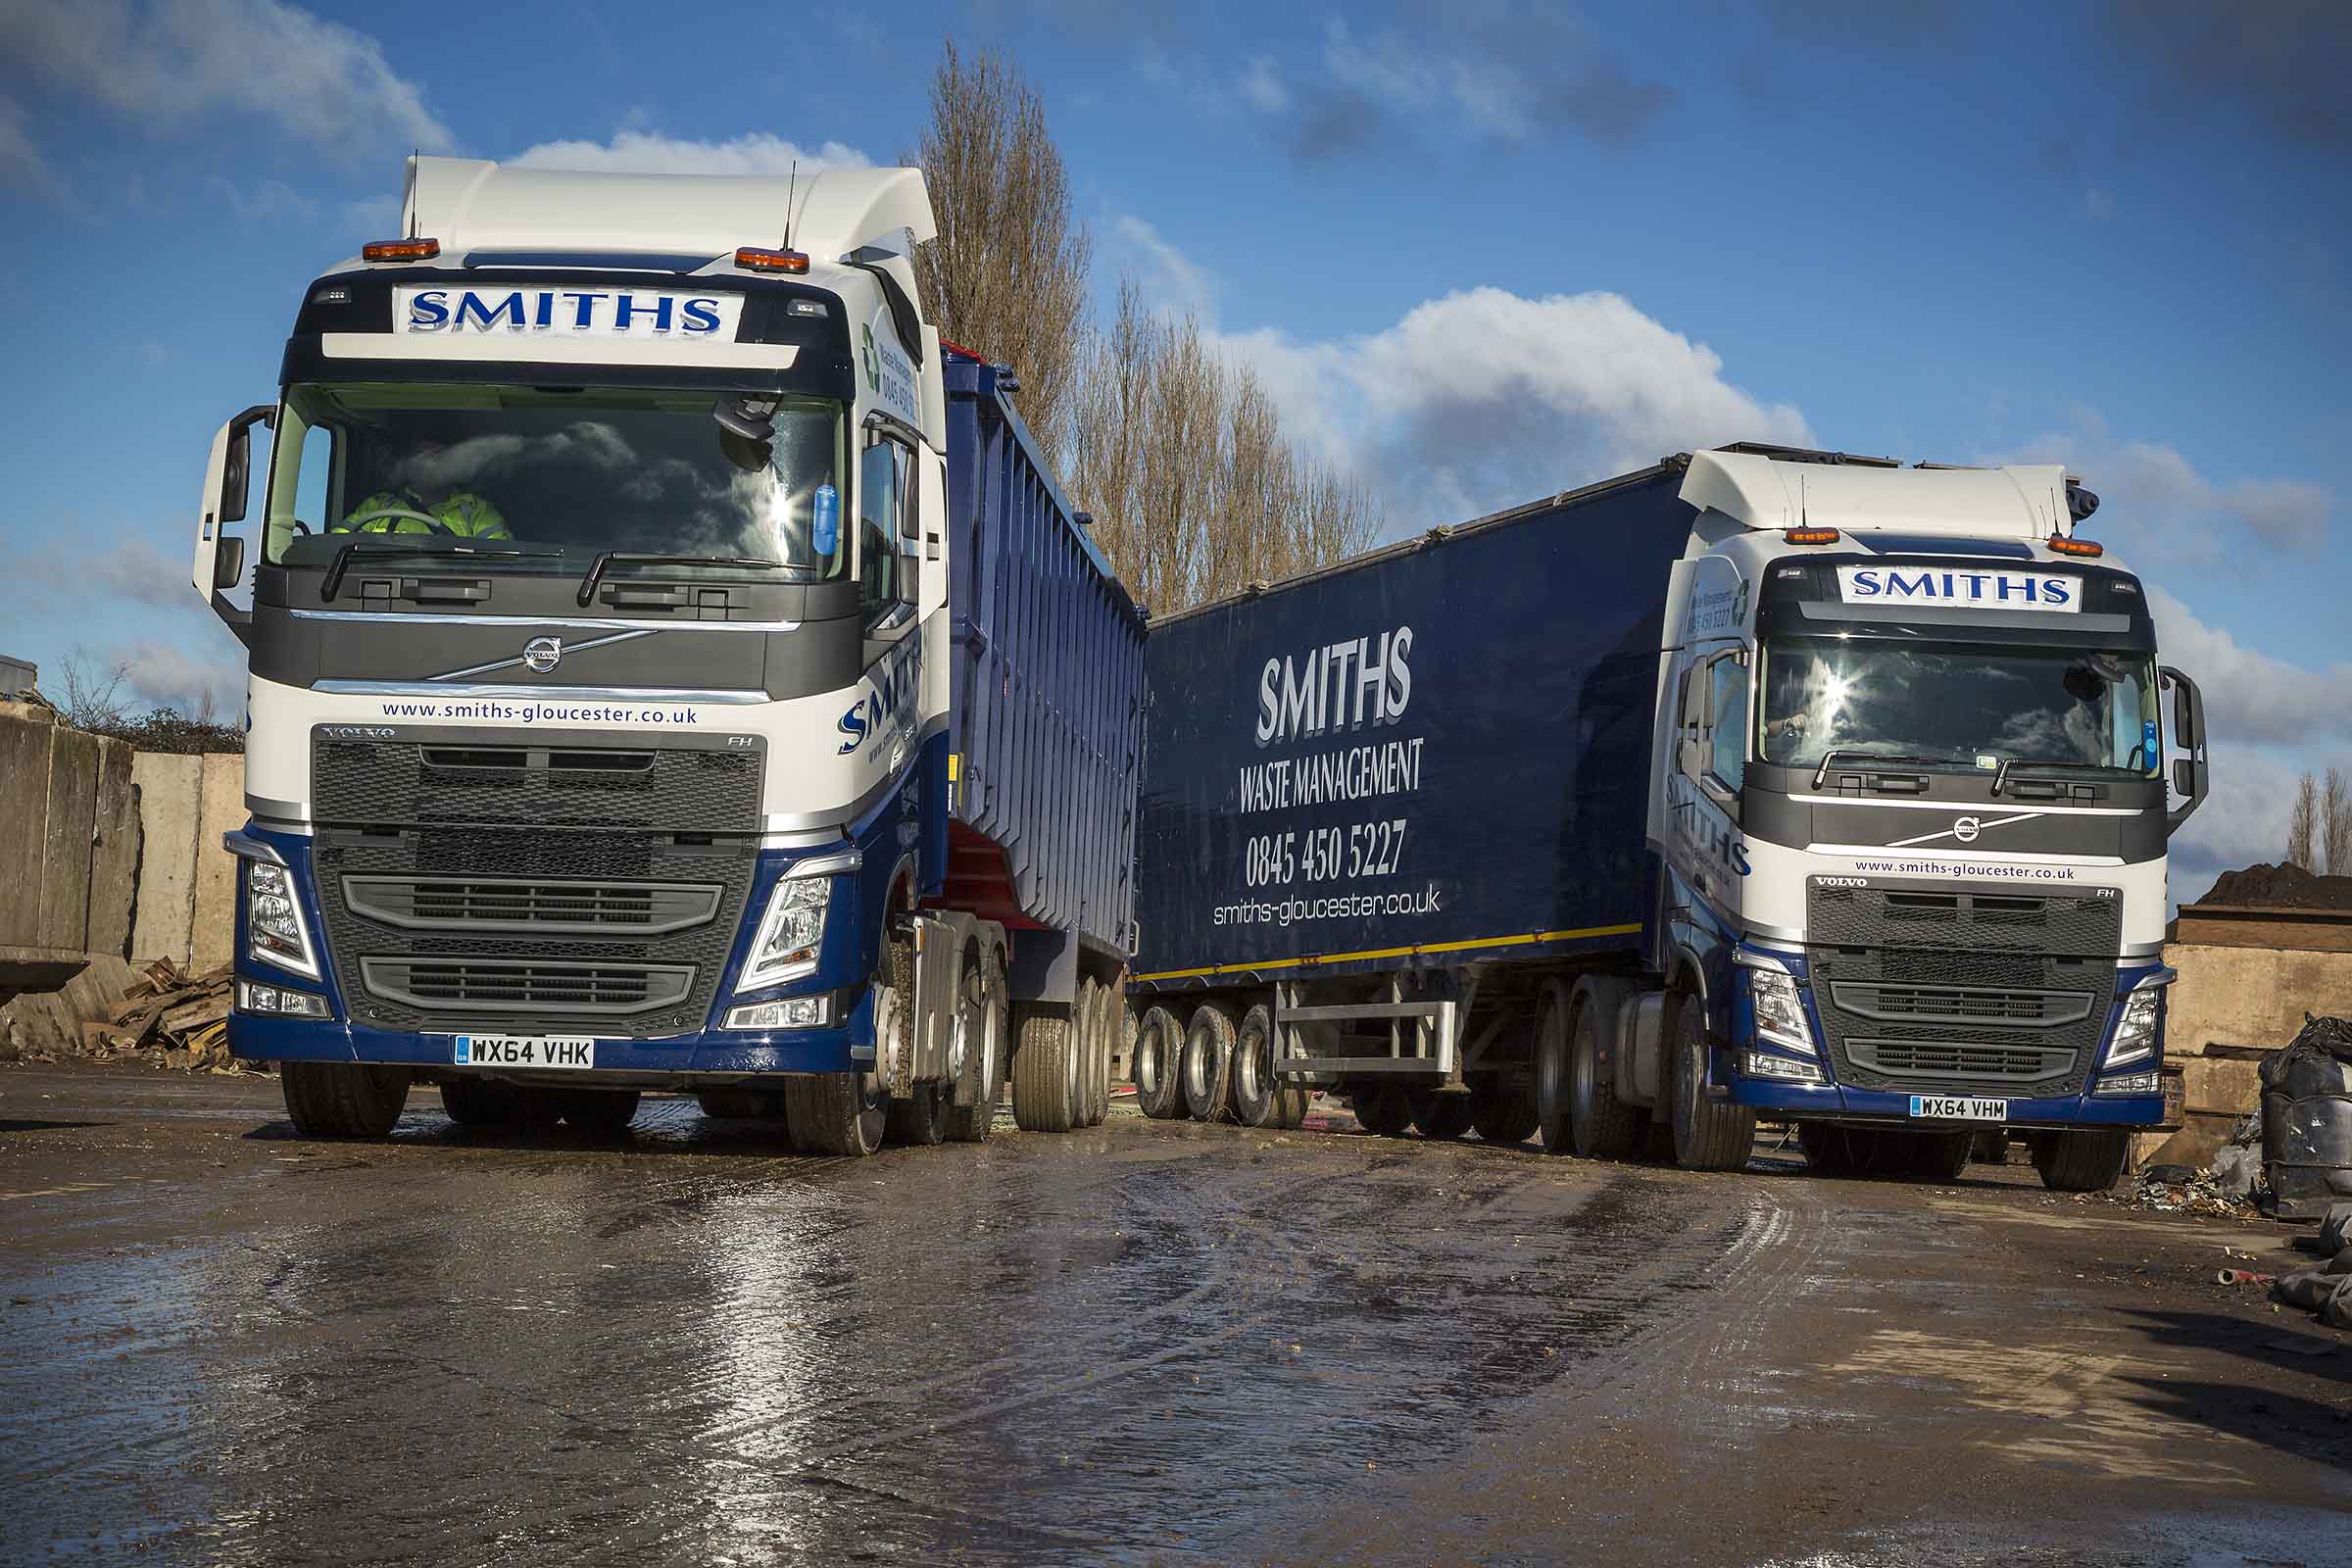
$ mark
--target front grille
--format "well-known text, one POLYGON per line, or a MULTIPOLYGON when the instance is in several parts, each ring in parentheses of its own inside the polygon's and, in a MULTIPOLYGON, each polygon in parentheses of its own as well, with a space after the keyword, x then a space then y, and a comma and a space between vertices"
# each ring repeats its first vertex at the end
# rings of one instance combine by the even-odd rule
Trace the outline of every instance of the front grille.
POLYGON ((396 1031, 456 1032, 486 1026, 655 1038, 705 1027, 749 900, 757 860, 762 755, 759 749, 610 747, 595 737, 535 736, 524 746, 498 737, 359 738, 314 732, 315 848, 328 958, 357 1024, 396 1031))
POLYGON ((1829 888, 1816 883, 1808 889, 1808 961, 1832 1070, 1840 1081, 1863 1090, 2011 1093, 2027 1088, 2036 1097, 2080 1094, 2091 1067, 2112 1005, 2121 933, 2121 900, 2114 896, 1943 887, 1829 888))
POLYGON ((344 900, 356 914, 403 929, 540 932, 545 934, 656 935, 681 930, 712 918, 724 890, 715 884, 625 883, 589 880, 460 879, 347 875, 343 880, 344 900))
POLYGON ((2075 1052, 1943 1042, 1864 1039, 1847 1039, 1845 1049, 1849 1061, 1888 1077, 1917 1077, 2032 1083, 2064 1076, 2074 1064, 2075 1052))
POLYGON ((554 1012, 607 1015, 634 1014, 671 1005, 689 995, 696 971, 690 966, 513 960, 480 958, 363 957, 359 964, 368 990, 376 995, 419 1008, 500 1012, 554 1012))
POLYGON ((1924 1022, 1966 1023, 1996 1022, 2028 1027, 2050 1027, 2081 1020, 2091 1004, 2091 997, 2079 992, 1961 988, 1963 987, 1839 982, 1832 987, 1837 1004, 1847 1012, 1874 1019, 1910 1019, 1924 1022))

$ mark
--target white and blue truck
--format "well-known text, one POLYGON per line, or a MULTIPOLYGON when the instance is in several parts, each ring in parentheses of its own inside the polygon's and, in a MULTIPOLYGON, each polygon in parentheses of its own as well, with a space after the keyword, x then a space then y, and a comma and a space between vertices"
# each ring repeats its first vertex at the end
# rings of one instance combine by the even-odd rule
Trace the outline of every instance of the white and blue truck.
POLYGON ((1130 877, 1141 735, 1142 616, 1057 490, 1012 404, 1013 373, 945 343, 920 312, 910 253, 935 227, 919 171, 857 169, 789 179, 589 174, 426 157, 410 161, 400 230, 304 288, 275 398, 221 426, 205 479, 191 579, 248 649, 247 826, 227 840, 240 862, 232 1052, 280 1065, 291 1119, 308 1136, 382 1136, 416 1084, 434 1083, 455 1120, 621 1130, 647 1089, 696 1093, 712 1114, 773 1117, 800 1149, 859 1155, 885 1140, 982 1139, 1008 1076, 1019 1125, 1060 1131, 1101 1119, 1131 935, 1130 877), (258 520, 242 530, 252 499, 256 425, 270 432, 258 520))
POLYGON ((1147 764, 1138 851, 1135 1075, 1146 1111, 1296 1124, 1312 1086, 1344 1094, 1373 1131, 1480 1136, 1611 1157, 1649 1148, 1694 1169, 1743 1165, 1759 1116, 1791 1123, 1816 1166, 1954 1175, 1984 1129, 2023 1135, 2051 1188, 2096 1189, 2120 1174, 2132 1130, 2161 1122, 2168 840, 2208 794, 2201 703, 2192 679, 2162 664, 2141 584, 2076 528, 2097 502, 2058 466, 1942 467, 1746 444, 1691 454, 1154 622, 1147 658, 1147 764), (2162 692, 2174 692, 2168 774, 2162 692))

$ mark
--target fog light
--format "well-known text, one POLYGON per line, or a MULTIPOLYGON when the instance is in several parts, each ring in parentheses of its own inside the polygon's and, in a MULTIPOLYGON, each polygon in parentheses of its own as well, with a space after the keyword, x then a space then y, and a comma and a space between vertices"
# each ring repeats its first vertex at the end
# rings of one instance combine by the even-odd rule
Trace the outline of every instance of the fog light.
POLYGON ((731 1008, 723 1017, 721 1028, 730 1031, 747 1031, 822 1026, 829 1021, 830 998, 822 995, 742 1005, 731 1008))
POLYGON ((2151 1096, 2160 1093, 2159 1074, 2153 1070, 2105 1077, 2098 1083, 2094 1094, 2102 1096, 2151 1096))
POLYGON ((1748 1052, 1742 1057, 1742 1073, 1746 1076, 1801 1083, 1822 1083, 1821 1073, 1813 1065, 1758 1052, 1748 1052))
POLYGON ((321 996, 246 981, 238 981, 237 1010, 255 1014, 322 1018, 330 1017, 326 1000, 321 996))

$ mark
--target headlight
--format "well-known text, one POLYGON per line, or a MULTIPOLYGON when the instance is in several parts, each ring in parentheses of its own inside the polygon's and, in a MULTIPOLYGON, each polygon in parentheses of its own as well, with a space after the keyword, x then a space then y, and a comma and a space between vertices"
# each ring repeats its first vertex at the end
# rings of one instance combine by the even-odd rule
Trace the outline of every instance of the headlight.
POLYGON ((2096 1086, 2095 1094, 2105 1096, 2147 1096, 2161 1093, 2159 1073, 2152 1070, 2118 1075, 2101 1079, 2096 1086))
POLYGON ((1760 968, 1746 969, 1759 1038, 1772 1045, 1810 1055, 1816 1053, 1795 980, 1786 972, 1760 968))
POLYGON ((258 959, 316 980, 319 972, 288 868, 254 858, 244 861, 249 956, 258 959))
POLYGON ((797 876, 787 874, 772 893, 750 956, 736 987, 738 993, 805 976, 815 970, 834 880, 830 875, 797 876))
POLYGON ((1777 1079, 1790 1082, 1818 1084, 1822 1081, 1820 1072, 1814 1065, 1760 1052, 1749 1052, 1742 1054, 1743 1072, 1748 1077, 1777 1079))
POLYGON ((720 1028, 731 1031, 761 1031, 774 1029, 823 1026, 829 1021, 830 997, 821 995, 741 1005, 731 1008, 725 1015, 720 1028))
POLYGON ((2163 994, 2160 987, 2143 986, 2128 995, 2104 1059, 2105 1067, 2112 1068, 2151 1055, 2156 1048, 2158 1011, 2163 994))

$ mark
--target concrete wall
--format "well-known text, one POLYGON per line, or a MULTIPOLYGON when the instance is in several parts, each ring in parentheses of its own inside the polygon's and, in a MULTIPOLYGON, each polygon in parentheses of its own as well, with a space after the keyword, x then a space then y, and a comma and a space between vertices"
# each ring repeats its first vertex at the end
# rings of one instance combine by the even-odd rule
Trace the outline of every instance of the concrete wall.
POLYGON ((2244 1053, 2279 1051, 2304 1027, 2306 1014, 2352 1017, 2352 953, 2180 943, 2167 945, 2163 957, 2180 973, 2168 999, 2167 1055, 2181 1071, 2185 1118, 2182 1132, 2154 1155, 2161 1160, 2198 1165, 2226 1139, 2237 1120, 2260 1106, 2259 1061, 2244 1053))
POLYGON ((222 834, 245 825, 243 756, 234 754, 181 755, 139 753, 131 762, 147 849, 141 868, 131 952, 139 959, 169 956, 189 969, 203 970, 229 960, 233 936, 235 860, 221 848, 222 834))
POLYGON ((0 945, 122 955, 132 927, 142 830, 132 791, 133 761, 129 746, 65 727, 52 710, 32 705, 0 702, 0 945))

